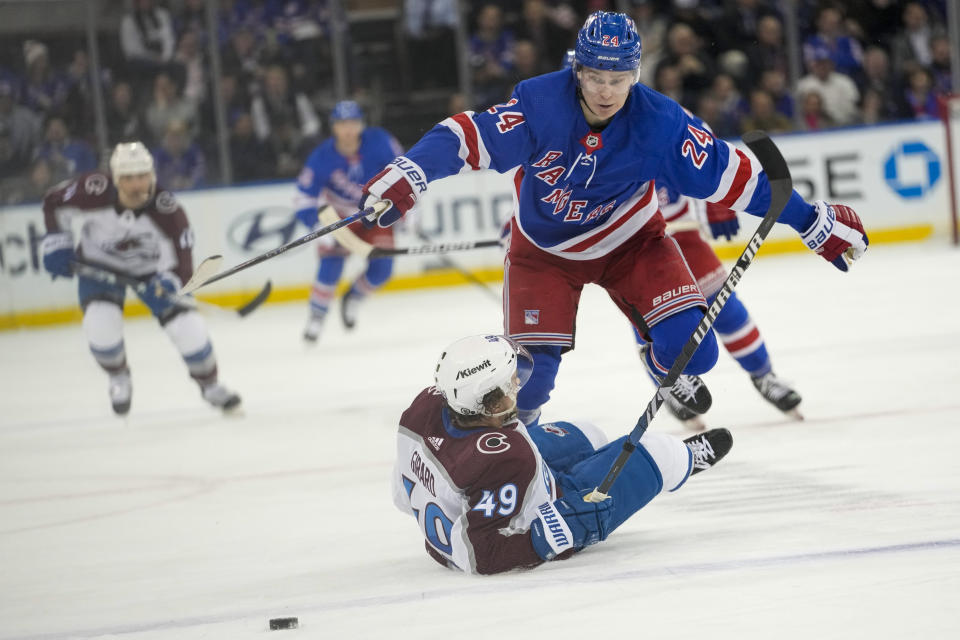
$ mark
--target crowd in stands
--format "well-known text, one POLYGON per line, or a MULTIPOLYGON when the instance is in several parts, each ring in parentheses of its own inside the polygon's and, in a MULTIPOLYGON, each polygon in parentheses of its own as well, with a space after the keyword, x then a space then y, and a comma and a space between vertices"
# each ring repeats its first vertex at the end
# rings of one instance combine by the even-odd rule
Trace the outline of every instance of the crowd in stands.
MULTIPOLYGON (((736 137, 746 130, 807 131, 887 121, 938 117, 938 97, 951 93, 950 46, 946 31, 946 0, 800 0, 794 4, 801 45, 802 76, 791 83, 781 3, 768 0, 629 0, 629 10, 639 29, 644 50, 640 81, 675 99, 707 121, 719 137, 736 137)), ((205 0, 128 0, 116 33, 100 40, 107 149, 119 141, 143 140, 155 154, 159 182, 178 190, 219 183, 215 90, 224 104, 233 182, 293 178, 312 147, 329 133, 326 123, 333 81, 331 8, 325 0, 218 0, 215 31, 221 66, 219 78, 211 72, 205 0)), ((372 4, 399 7, 404 47, 396 73, 410 75, 409 91, 440 89, 447 112, 483 108, 505 100, 518 80, 559 68, 586 15, 597 9, 615 10, 622 4, 611 0, 476 0, 462 5, 456 0, 399 0, 372 4), (459 93, 456 36, 459 6, 466 6, 467 50, 472 96, 459 93)), ((73 174, 98 167, 106 149, 98 149, 88 53, 80 33, 71 38, 25 37, 0 48, 0 205, 38 200, 47 188, 73 174)), ((364 5, 363 0, 342 0, 348 12, 364 5)))

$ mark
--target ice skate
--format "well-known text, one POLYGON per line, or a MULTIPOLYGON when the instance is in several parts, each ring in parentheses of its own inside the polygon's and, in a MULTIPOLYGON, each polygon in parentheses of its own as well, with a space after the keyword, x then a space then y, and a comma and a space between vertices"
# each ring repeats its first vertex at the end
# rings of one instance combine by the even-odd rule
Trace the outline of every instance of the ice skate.
POLYGON ((204 399, 213 406, 221 409, 226 413, 232 412, 238 408, 241 403, 241 397, 218 382, 207 385, 202 388, 202 394, 204 399))
POLYGON ((732 434, 726 428, 718 428, 709 430, 695 436, 685 439, 684 442, 692 455, 692 469, 690 475, 694 475, 713 466, 727 454, 732 447, 732 434))
MULTIPOLYGON (((686 421, 694 416, 701 415, 709 409, 712 403, 712 396, 699 376, 693 375, 681 374, 673 385, 667 391, 664 397, 672 413, 682 421, 686 421), (678 414, 674 409, 683 410, 678 414)), ((638 347, 640 358, 652 378, 659 383, 662 383, 663 377, 653 370, 648 362, 647 353, 650 348, 650 344, 643 344, 638 347)))
POLYGON ((781 380, 771 371, 764 375, 751 378, 755 387, 765 399, 787 415, 797 420, 803 420, 803 416, 797 408, 803 398, 793 389, 781 380))
POLYGON ((129 411, 131 405, 132 391, 132 383, 129 369, 124 368, 121 372, 114 373, 109 376, 109 393, 113 410, 117 415, 122 416, 126 415, 129 411))
POLYGON ((349 330, 353 329, 356 323, 357 309, 362 297, 351 287, 341 299, 340 308, 340 314, 344 327, 349 330))
POLYGON ((706 423, 702 417, 686 408, 669 393, 664 394, 664 404, 672 415, 681 422, 685 429, 692 431, 703 431, 706 427, 706 423))
POLYGON ((322 330, 325 318, 325 314, 311 314, 305 327, 303 333, 303 337, 304 341, 311 344, 316 343, 322 330))

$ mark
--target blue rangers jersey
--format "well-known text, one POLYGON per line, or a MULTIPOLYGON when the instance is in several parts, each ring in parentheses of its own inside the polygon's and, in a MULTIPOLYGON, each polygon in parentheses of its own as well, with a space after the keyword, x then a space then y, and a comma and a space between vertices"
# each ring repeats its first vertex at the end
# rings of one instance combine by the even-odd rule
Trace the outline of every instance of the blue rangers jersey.
POLYGON ((324 205, 330 204, 342 218, 358 210, 363 185, 396 156, 402 153, 402 147, 386 130, 376 127, 365 127, 361 135, 361 143, 357 155, 348 159, 337 151, 334 138, 329 138, 315 148, 308 158, 297 180, 298 190, 294 205, 298 218, 311 228, 317 221, 317 210, 324 205))
MULTIPOLYGON (((510 100, 479 113, 467 112, 450 117, 433 128, 405 155, 431 181, 461 172, 490 168, 502 173, 519 166, 514 179, 518 228, 532 243, 549 253, 574 260, 594 259, 608 254, 630 238, 659 211, 653 180, 662 179, 682 193, 762 217, 770 202, 769 182, 758 163, 736 147, 714 137, 697 118, 687 115, 679 104, 641 84, 634 84, 625 105, 600 132, 592 130, 581 112, 574 75, 567 69, 527 79, 518 84, 510 100)), ((813 209, 795 192, 780 220, 801 226, 809 221, 813 209)))

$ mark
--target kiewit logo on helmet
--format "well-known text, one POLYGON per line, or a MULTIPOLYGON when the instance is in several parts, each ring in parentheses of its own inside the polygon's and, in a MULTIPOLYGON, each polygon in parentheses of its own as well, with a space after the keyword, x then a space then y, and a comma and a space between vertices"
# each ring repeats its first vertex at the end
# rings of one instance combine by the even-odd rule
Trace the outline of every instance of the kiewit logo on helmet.
POLYGON ((467 377, 492 366, 491 360, 487 359, 482 363, 477 366, 465 369, 460 370, 457 374, 455 379, 459 379, 467 377))

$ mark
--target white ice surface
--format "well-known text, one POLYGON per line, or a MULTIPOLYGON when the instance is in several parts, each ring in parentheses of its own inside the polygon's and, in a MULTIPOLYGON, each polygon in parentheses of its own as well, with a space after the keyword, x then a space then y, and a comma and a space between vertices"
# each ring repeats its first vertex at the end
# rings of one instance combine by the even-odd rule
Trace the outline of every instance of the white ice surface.
MULTIPOLYGON (((223 381, 243 393, 245 416, 225 419, 204 404, 167 338, 150 319, 128 321, 126 337, 134 384, 133 408, 126 421, 111 416, 104 377, 88 353, 78 325, 0 334, 0 638, 230 639, 279 638, 816 638, 960 639, 960 302, 960 252, 933 241, 922 245, 872 248, 848 275, 812 255, 764 258, 753 265, 738 289, 766 337, 777 372, 801 391, 806 422, 789 422, 759 397, 747 377, 725 353, 706 379, 715 399, 708 423, 733 429, 736 445, 727 459, 671 495, 658 498, 602 543, 565 562, 494 577, 470 577, 443 569, 426 555, 414 520, 391 506, 388 483, 396 419, 417 392, 430 383, 433 364, 444 345, 465 334, 500 331, 500 308, 473 287, 374 296, 363 309, 356 331, 347 334, 333 315, 319 344, 310 350, 300 343, 304 304, 267 306, 245 320, 209 314, 223 381), (298 616, 299 630, 267 631, 268 618, 298 616)), ((576 350, 566 356, 545 419, 588 417, 614 438, 630 430, 653 394, 633 350, 629 328, 602 291, 588 287, 580 307, 576 350)), ((679 424, 662 412, 651 428, 682 434, 679 424)))

